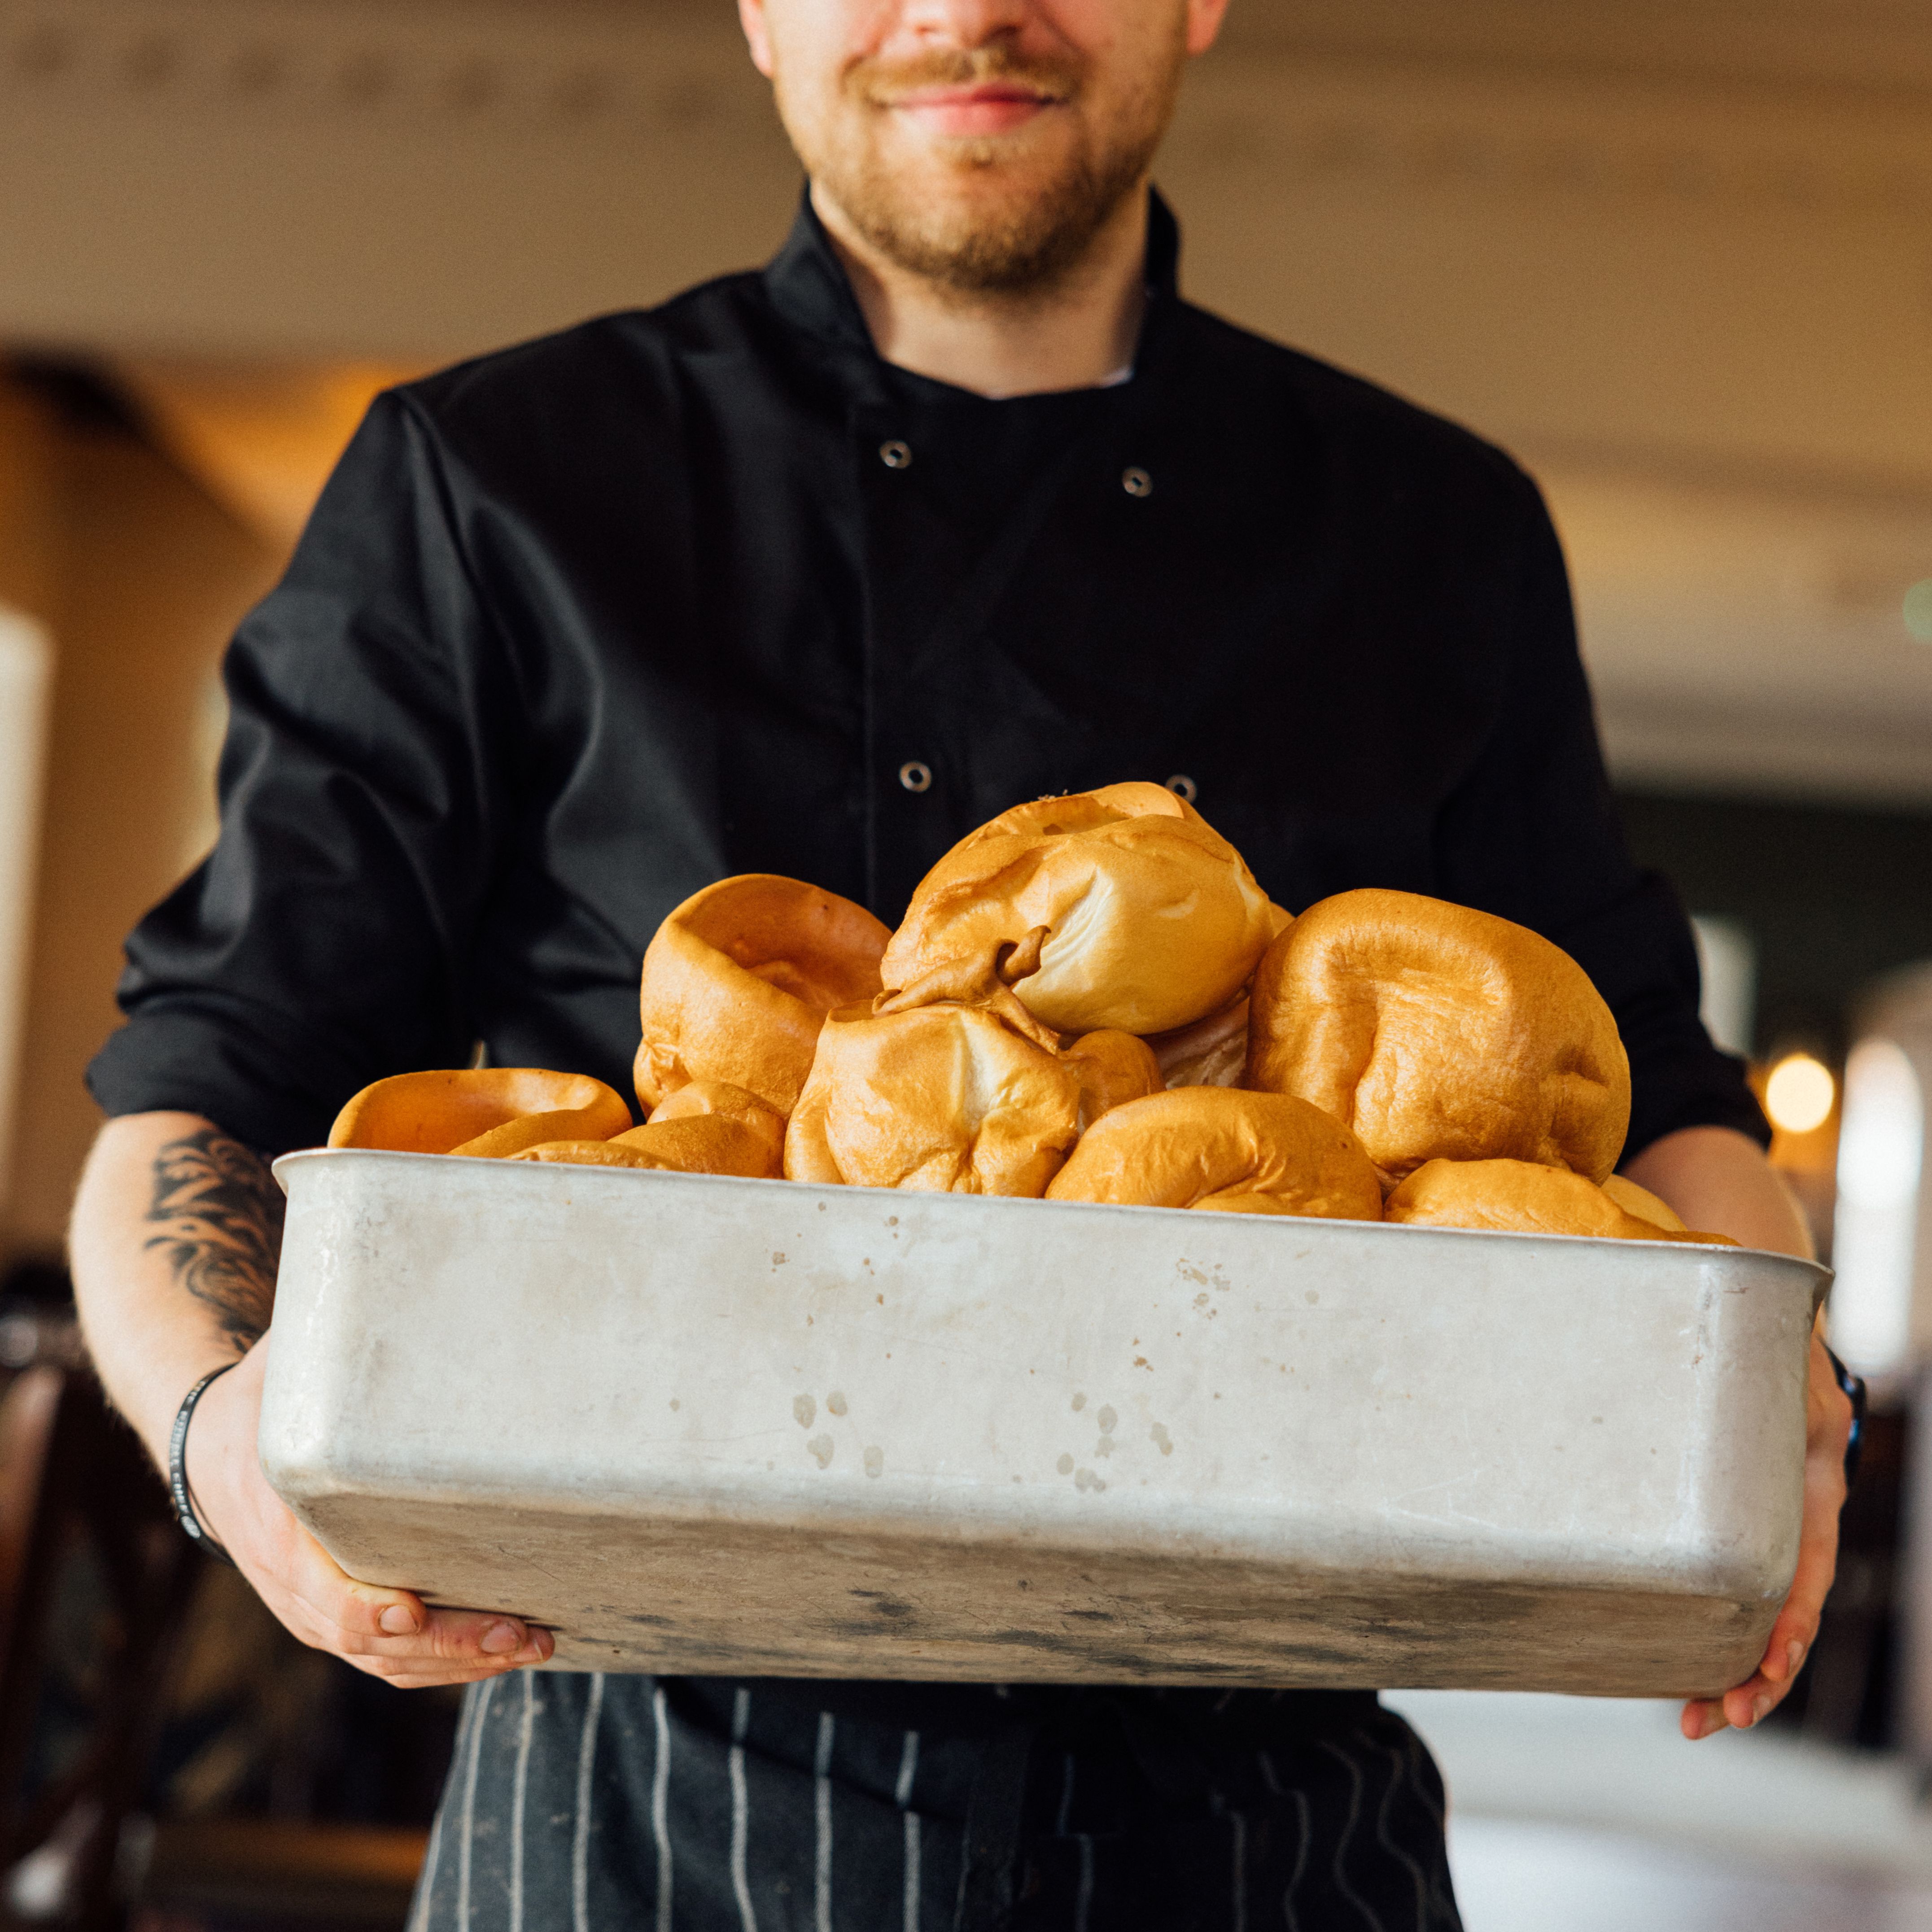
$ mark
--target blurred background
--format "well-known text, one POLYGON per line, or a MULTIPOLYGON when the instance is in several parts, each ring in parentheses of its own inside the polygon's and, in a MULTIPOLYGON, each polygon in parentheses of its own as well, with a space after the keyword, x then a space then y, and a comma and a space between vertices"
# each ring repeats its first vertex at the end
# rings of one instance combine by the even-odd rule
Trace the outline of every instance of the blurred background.
MULTIPOLYGON (((1184 221, 1187 291, 1236 320, 1364 373, 1506 443, 1541 477, 1568 550, 1606 744, 1634 847, 1672 876, 1698 921, 1713 1031, 1750 1061, 1779 1129, 1776 1149, 1839 1272, 1831 1320, 1840 1350, 1874 1378, 1875 1421, 1833 1610, 1798 1693, 1765 1732, 1684 1748, 1658 1707, 1420 1694, 1401 1700, 1440 1750, 1451 1783, 1459 1880, 1470 1928, 1932 1927, 1932 1432, 1913 1429, 1932 1328, 1932 1192, 1921 1184, 1932 1027, 1932 20, 1920 0, 1236 0, 1222 44, 1196 71, 1159 176, 1184 221)), ((373 392, 398 376, 762 260, 790 220, 798 174, 724 0, 0 0, 0 1914, 22 1922, 189 1928, 398 1924, 450 1737, 448 1700, 398 1697, 301 1652, 169 1529, 154 1487, 75 1366, 60 1254, 67 1202, 95 1121, 80 1073, 110 1025, 122 934, 208 844, 225 636, 277 575, 323 476, 373 392)))

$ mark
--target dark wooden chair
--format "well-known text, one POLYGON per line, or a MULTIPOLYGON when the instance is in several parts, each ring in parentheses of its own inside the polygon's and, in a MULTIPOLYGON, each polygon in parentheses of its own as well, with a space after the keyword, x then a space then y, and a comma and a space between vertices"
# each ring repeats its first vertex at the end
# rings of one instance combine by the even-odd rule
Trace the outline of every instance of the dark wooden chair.
POLYGON ((46 1320, 46 1340, 0 1396, 0 1923, 19 1925, 55 1916, 79 1932, 115 1926, 122 1917, 116 1870, 125 1822, 139 1802, 163 1704, 170 1649, 182 1624, 200 1558, 172 1525, 164 1488, 133 1434, 113 1415, 62 1324, 46 1320), (63 1571, 76 1559, 90 1563, 101 1613, 92 1637, 88 1708, 62 1762, 37 1762, 46 1746, 45 1698, 48 1640, 63 1571))
POLYGON ((226 1816, 151 1820, 142 1808, 179 1655, 207 1563, 174 1526, 164 1487, 133 1433, 112 1413, 85 1361, 70 1318, 38 1312, 7 1317, 10 1382, 0 1367, 0 1932, 57 1924, 67 1932, 274 1932, 297 1928, 400 1928, 428 1837, 418 1826, 226 1816), (62 1708, 52 1631, 79 1597, 91 1610, 82 1641, 58 1647, 85 1652, 83 1711, 62 1708))

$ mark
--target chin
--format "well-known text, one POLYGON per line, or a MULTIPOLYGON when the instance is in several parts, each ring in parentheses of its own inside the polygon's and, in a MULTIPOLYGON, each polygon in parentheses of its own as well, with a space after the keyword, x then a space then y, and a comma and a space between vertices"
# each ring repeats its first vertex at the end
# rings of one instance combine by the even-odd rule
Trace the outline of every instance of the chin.
POLYGON ((905 182, 916 194, 971 201, 987 195, 1016 199, 1048 191, 1077 166, 1077 147, 1064 129, 1029 129, 994 136, 934 136, 882 144, 873 166, 878 178, 905 182))
POLYGON ((1046 152, 1038 143, 1017 152, 1005 144, 953 142, 898 157, 883 158, 872 182, 890 185, 886 192, 871 197, 877 205, 892 205, 900 222, 919 227, 1024 224, 1030 212, 1060 200, 1078 168, 1072 156, 1063 152, 1046 152))
POLYGON ((916 135, 910 130, 896 130, 897 136, 829 146, 814 173, 854 224, 890 260, 964 293, 1010 296, 1052 282, 1092 236, 1140 164, 1136 152, 1125 152, 1112 168, 1088 152, 1087 130, 1070 118, 1043 117, 1028 128, 995 136, 969 139, 916 135))

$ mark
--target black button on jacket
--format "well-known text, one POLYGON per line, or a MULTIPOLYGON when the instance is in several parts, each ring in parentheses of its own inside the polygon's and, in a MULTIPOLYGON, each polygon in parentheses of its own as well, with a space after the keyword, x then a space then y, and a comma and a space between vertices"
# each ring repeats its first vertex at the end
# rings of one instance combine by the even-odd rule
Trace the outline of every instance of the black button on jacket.
POLYGON ((665 912, 720 875, 757 869, 797 875, 862 902, 892 924, 923 871, 959 836, 1019 800, 1127 778, 1192 778, 1201 808, 1286 906, 1375 884, 1480 906, 1542 931, 1580 959, 1614 1006, 1634 1064, 1632 1149, 1686 1124, 1763 1126, 1739 1072, 1703 1035, 1688 928, 1666 887, 1633 869, 1604 778, 1558 546, 1535 488, 1504 454, 1383 392, 1188 307, 1174 291, 1175 230, 1156 200, 1150 242, 1150 304, 1132 380, 1108 388, 991 402, 880 363, 826 238, 808 209, 772 266, 458 368, 380 399, 328 486, 283 583, 242 625, 226 664, 232 710, 217 850, 133 934, 120 997, 129 1019, 93 1064, 90 1084, 109 1112, 188 1108, 267 1151, 318 1142, 350 1094, 390 1072, 465 1063, 479 1036, 496 1062, 590 1072, 628 1093, 640 956, 665 912))

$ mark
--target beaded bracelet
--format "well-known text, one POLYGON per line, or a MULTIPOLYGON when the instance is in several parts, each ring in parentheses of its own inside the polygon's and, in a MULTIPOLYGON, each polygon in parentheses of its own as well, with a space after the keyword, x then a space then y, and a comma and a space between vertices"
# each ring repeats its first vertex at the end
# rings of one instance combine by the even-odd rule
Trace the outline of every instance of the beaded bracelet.
POLYGON ((167 1476, 170 1493, 176 1520, 189 1539, 221 1562, 235 1568, 234 1559, 200 1520, 186 1472, 185 1452, 189 1424, 200 1399, 212 1383, 238 1364, 230 1363, 210 1372, 196 1382, 185 1395, 176 1413, 170 1438, 167 1476))

